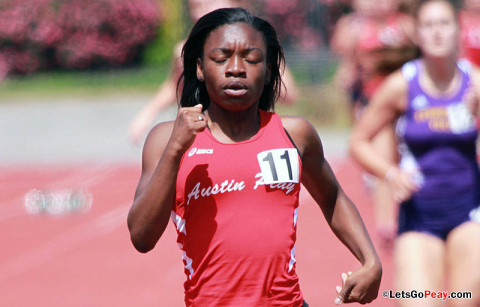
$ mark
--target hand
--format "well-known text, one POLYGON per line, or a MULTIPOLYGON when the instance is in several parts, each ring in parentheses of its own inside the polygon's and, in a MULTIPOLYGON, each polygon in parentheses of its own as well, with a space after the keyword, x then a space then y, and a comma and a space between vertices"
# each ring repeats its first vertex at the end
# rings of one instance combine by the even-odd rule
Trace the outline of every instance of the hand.
POLYGON ((368 267, 364 266, 355 272, 342 273, 342 286, 336 286, 337 296, 334 302, 337 305, 355 302, 362 304, 370 303, 377 298, 381 279, 382 272, 380 264, 368 267))
POLYGON ((414 182, 412 174, 401 170, 396 167, 391 167, 387 172, 385 179, 389 184, 391 188, 393 194, 393 198, 395 202, 400 203, 405 201, 411 198, 412 194, 418 190, 419 186, 414 182))
POLYGON ((173 148, 182 154, 192 145, 196 137, 197 133, 202 131, 206 128, 207 124, 205 117, 202 113, 203 106, 199 104, 193 107, 184 107, 179 109, 174 125, 171 137, 170 136, 169 146, 173 146, 173 148))

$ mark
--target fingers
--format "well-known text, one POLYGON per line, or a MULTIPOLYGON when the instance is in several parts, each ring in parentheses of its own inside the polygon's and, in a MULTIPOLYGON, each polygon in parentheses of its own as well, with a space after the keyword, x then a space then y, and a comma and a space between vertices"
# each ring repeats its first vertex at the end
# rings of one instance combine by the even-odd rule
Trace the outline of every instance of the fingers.
POLYGON ((396 188, 393 193, 393 197, 395 202, 400 203, 405 201, 411 198, 412 194, 418 189, 415 185, 411 185, 407 183, 403 185, 396 188))
POLYGON ((336 286, 337 298, 339 293, 340 295, 340 293, 342 289, 342 287, 340 286, 336 286))
POLYGON ((351 291, 352 287, 347 285, 347 281, 348 277, 353 273, 349 271, 347 275, 347 273, 343 273, 341 274, 342 280, 342 286, 336 286, 337 296, 334 302, 336 305, 340 305, 344 302, 348 301, 348 297, 351 291))
POLYGON ((207 126, 207 121, 204 114, 202 113, 203 107, 200 103, 198 105, 191 107, 183 107, 179 109, 172 133, 171 138, 172 141, 171 144, 175 144, 175 148, 176 148, 182 152, 185 152, 193 143, 196 137, 197 133, 203 131, 207 126))
MULTIPOLYGON (((203 105, 199 104, 195 105, 197 106, 189 107, 184 107, 179 110, 178 118, 179 117, 180 118, 188 123, 192 123, 203 122, 205 121, 205 117, 202 112, 203 108, 203 105)), ((204 123, 201 123, 203 124, 199 126, 202 127, 204 123)))
POLYGON ((350 276, 352 273, 350 270, 347 275, 347 273, 343 273, 341 274, 342 278, 342 283, 344 286, 347 279, 349 275, 350 276))
POLYGON ((335 305, 340 305, 346 303, 359 302, 357 303, 364 304, 369 303, 377 297, 381 279, 381 271, 375 270, 367 267, 363 267, 353 272, 343 273, 341 274, 342 280, 342 286, 336 286, 337 296, 334 301, 335 305))
POLYGON ((419 187, 413 179, 412 174, 402 171, 398 171, 393 178, 388 181, 392 188, 393 198, 395 202, 399 203, 407 200, 411 197, 413 193, 417 191, 419 187))
POLYGON ((408 192, 408 190, 398 190, 394 192, 393 195, 394 202, 399 203, 401 203, 409 199, 411 195, 412 194, 408 192))

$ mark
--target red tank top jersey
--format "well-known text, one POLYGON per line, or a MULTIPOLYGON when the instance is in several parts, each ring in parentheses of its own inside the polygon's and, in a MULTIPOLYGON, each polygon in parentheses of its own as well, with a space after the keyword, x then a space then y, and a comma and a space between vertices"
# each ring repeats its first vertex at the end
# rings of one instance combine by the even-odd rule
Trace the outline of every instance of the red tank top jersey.
POLYGON ((295 269, 295 258, 296 224, 301 175, 301 160, 297 150, 283 128, 280 117, 274 113, 259 111, 261 124, 258 133, 249 140, 231 144, 224 144, 215 139, 208 129, 198 134, 192 146, 183 156, 177 179, 175 204, 171 215, 177 230, 177 242, 182 251, 187 279, 185 283, 185 301, 187 306, 301 306, 303 299, 295 269))
POLYGON ((385 23, 380 23, 372 19, 365 18, 362 27, 362 31, 360 31, 360 35, 357 39, 357 47, 362 52, 367 52, 384 47, 392 46, 391 47, 404 45, 408 40, 403 28, 404 19, 408 17, 404 13, 395 13, 388 17, 385 23))
POLYGON ((471 13, 465 11, 461 11, 459 15, 461 32, 461 57, 467 58, 471 62, 476 66, 480 67, 480 18, 479 14, 471 13))

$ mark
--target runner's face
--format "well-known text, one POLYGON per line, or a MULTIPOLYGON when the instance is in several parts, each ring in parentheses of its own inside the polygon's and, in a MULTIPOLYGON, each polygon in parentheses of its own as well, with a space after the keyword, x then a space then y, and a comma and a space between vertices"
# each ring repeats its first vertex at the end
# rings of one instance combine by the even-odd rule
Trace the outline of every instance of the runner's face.
POLYGON ((417 27, 418 43, 425 56, 440 57, 456 56, 456 52, 458 43, 458 33, 459 31, 455 16, 455 12, 449 4, 441 1, 434 1, 426 4, 419 9, 417 20, 417 27))
POLYGON ((233 111, 245 110, 257 103, 262 93, 267 80, 269 77, 269 70, 266 61, 267 54, 265 41, 262 34, 250 26, 244 23, 237 23, 229 25, 225 25, 211 32, 207 38, 204 47, 204 53, 203 60, 199 60, 197 66, 197 76, 205 81, 206 86, 211 102, 219 105, 223 108, 233 111))

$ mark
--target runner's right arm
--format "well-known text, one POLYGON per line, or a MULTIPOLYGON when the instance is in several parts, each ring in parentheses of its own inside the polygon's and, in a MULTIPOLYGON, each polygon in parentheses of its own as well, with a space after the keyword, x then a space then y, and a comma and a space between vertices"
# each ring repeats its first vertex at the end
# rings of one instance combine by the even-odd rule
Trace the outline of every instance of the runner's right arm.
POLYGON ((183 154, 191 145, 195 139, 197 133, 206 128, 206 120, 198 120, 202 110, 201 106, 181 108, 175 121, 160 124, 154 127, 147 138, 143 151, 142 174, 136 190, 134 202, 129 212, 127 220, 132 242, 136 249, 143 253, 152 250, 162 235, 168 224, 174 200, 176 180, 178 171, 183 154))

